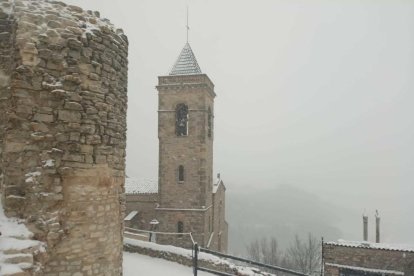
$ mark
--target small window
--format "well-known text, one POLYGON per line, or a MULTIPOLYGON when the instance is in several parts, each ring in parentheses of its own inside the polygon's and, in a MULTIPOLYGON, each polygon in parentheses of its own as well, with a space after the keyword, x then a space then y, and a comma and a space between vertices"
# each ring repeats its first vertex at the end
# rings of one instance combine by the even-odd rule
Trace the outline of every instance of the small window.
POLYGON ((178 104, 176 108, 176 135, 179 136, 187 136, 188 134, 188 106, 184 104, 178 104))
MULTIPOLYGON (((183 233, 184 231, 184 225, 182 221, 179 221, 177 224, 177 232, 179 233, 183 233)), ((179 235, 179 237, 182 237, 182 235, 179 235)))
POLYGON ((180 182, 184 182, 184 166, 182 165, 181 164, 178 168, 178 181, 180 182))

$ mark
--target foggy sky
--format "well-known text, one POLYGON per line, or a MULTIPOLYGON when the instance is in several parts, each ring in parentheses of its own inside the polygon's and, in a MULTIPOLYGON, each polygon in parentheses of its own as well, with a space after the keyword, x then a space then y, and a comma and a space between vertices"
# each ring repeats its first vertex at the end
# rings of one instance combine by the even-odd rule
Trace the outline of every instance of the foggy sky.
MULTIPOLYGON (((414 146, 414 77, 414 2, 409 0, 367 0, 363 1, 299 0, 222 1, 216 0, 124 0, 120 1, 100 0, 66 0, 87 9, 98 10, 118 27, 122 27, 129 37, 129 92, 127 159, 127 175, 136 177, 157 179, 158 165, 157 112, 157 76, 168 73, 185 43, 185 13, 187 3, 190 9, 190 43, 203 73, 207 73, 216 85, 214 167, 223 177, 228 193, 237 189, 257 189, 286 183, 319 195, 324 199, 361 213, 365 210, 373 217, 375 209, 379 209, 382 216, 384 241, 414 243, 412 232, 414 225, 414 146)), ((346 230, 349 238, 359 238, 361 217, 355 217, 354 232, 346 230)))

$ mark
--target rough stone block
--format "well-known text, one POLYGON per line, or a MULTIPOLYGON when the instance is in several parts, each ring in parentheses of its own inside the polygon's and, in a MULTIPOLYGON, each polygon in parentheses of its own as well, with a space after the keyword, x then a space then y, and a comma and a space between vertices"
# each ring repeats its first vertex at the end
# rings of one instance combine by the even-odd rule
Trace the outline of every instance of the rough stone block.
POLYGON ((59 120, 65 121, 68 122, 80 122, 81 120, 81 113, 77 111, 60 110, 59 113, 59 117, 58 115, 59 120))
POLYGON ((50 114, 48 114, 36 113, 34 116, 33 120, 39 122, 43 122, 50 123, 54 121, 54 116, 50 114))

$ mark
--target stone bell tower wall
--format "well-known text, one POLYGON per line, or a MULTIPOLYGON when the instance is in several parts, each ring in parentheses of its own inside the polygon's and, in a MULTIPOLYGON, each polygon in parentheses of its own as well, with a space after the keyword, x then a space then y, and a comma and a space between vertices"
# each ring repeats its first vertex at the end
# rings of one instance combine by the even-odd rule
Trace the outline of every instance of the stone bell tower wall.
POLYGON ((127 91, 127 67, 128 41, 122 30, 116 29, 105 19, 101 19, 98 12, 87 11, 56 1, 38 1, 0 0, 0 182, 3 207, 7 215, 24 219, 28 228, 34 233, 34 238, 43 242, 45 250, 35 252, 34 257, 37 268, 27 272, 34 275, 122 275, 122 241, 123 219, 125 211, 124 197, 127 91))
POLYGON ((208 119, 208 108, 214 115, 214 86, 205 73, 198 75, 168 76, 159 77, 158 93, 159 97, 158 124, 159 150, 159 194, 161 207, 174 208, 205 208, 212 205, 212 178, 213 156, 213 137, 208 135, 207 123, 208 119), (188 105, 188 136, 176 136, 176 107, 180 104, 188 105), (184 182, 178 183, 178 165, 184 165, 184 182))

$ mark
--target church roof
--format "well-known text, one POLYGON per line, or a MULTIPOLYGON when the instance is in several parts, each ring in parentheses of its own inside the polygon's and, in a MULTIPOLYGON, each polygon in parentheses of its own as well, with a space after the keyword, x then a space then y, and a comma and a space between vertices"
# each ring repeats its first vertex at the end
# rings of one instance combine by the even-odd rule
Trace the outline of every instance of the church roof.
POLYGON ((185 75, 200 74, 202 73, 194 54, 188 42, 187 42, 181 52, 178 58, 169 74, 170 75, 185 75))
POLYGON ((157 181, 152 180, 148 179, 140 179, 128 177, 125 180, 125 190, 126 194, 151 194, 158 193, 158 185, 157 181))

